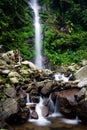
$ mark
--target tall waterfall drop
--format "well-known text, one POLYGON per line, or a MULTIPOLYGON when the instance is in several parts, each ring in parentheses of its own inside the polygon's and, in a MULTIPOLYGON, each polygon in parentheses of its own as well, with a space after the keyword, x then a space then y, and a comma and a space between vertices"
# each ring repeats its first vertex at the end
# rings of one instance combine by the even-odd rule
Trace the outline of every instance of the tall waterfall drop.
POLYGON ((37 0, 30 0, 30 3, 29 3, 32 9, 33 9, 34 15, 34 21, 35 35, 35 64, 38 68, 42 69, 42 52, 41 54, 42 49, 42 45, 40 44, 42 44, 41 35, 41 28, 40 23, 39 10, 40 8, 38 4, 37 0))

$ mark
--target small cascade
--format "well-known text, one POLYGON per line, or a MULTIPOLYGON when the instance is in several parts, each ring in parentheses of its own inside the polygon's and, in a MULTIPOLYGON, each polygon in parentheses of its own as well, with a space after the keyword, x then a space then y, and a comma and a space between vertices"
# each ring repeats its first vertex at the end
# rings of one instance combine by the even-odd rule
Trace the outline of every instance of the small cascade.
POLYGON ((56 101, 54 107, 54 113, 59 113, 59 107, 58 98, 56 98, 56 101))
POLYGON ((70 78, 72 75, 71 73, 68 77, 64 76, 64 74, 58 73, 57 72, 54 76, 56 81, 61 81, 68 82, 70 78))
POLYGON ((49 108, 52 113, 50 116, 51 117, 56 117, 60 116, 58 117, 62 116, 60 112, 59 113, 59 109, 58 98, 56 98, 56 100, 55 105, 51 98, 51 95, 49 98, 49 104, 50 102, 49 108))
POLYGON ((56 101, 54 107, 54 112, 52 116, 56 117, 60 116, 59 117, 63 115, 59 112, 59 105, 58 98, 57 96, 56 101))
POLYGON ((29 94, 27 92, 26 104, 27 105, 30 103, 29 94))
POLYGON ((51 94, 49 97, 48 108, 50 113, 54 113, 54 108, 55 108, 53 100, 51 98, 51 94))
POLYGON ((36 103, 30 102, 30 98, 29 93, 27 93, 26 104, 28 106, 34 104, 36 103))
POLYGON ((68 124, 70 124, 75 125, 79 123, 80 122, 81 122, 78 118, 78 116, 76 116, 76 119, 65 119, 65 118, 61 120, 65 123, 68 124))
POLYGON ((50 120, 49 122, 44 116, 43 118, 42 112, 42 108, 44 105, 43 106, 43 101, 42 97, 40 97, 40 101, 37 105, 36 103, 36 107, 35 111, 36 111, 38 115, 38 119, 29 119, 29 122, 33 122, 38 125, 42 126, 49 125, 50 124, 50 120))

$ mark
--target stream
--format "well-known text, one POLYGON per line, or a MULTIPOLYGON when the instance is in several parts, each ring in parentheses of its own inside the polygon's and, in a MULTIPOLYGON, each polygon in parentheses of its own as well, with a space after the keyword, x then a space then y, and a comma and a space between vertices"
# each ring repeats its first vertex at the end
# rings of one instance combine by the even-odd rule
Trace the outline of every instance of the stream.
MULTIPOLYGON (((55 106, 53 103, 51 99, 51 97, 49 97, 50 103, 50 108, 51 110, 54 109, 54 112, 47 117, 48 118, 43 117, 42 112, 42 108, 44 107, 43 102, 44 104, 44 100, 41 96, 40 99, 39 103, 36 104, 36 108, 35 110, 38 114, 38 119, 33 119, 29 118, 27 122, 25 124, 14 126, 12 126, 14 130, 86 130, 87 128, 87 124, 82 124, 82 123, 78 118, 77 116, 76 119, 68 119, 64 117, 60 112, 59 114, 58 108, 55 107, 58 106, 58 99, 57 102, 56 101, 55 106)), ((32 104, 34 103, 32 102, 30 102, 29 95, 30 94, 27 94, 27 98, 26 105, 28 106, 32 104)), ((32 110, 31 111, 32 113, 32 110)))
POLYGON ((75 120, 63 119, 62 117, 50 117, 49 120, 51 123, 45 126, 42 126, 29 122, 26 123, 18 126, 13 126, 14 130, 86 130, 87 128, 87 124, 78 123, 77 124, 75 120), (63 121, 65 120, 65 122, 63 121))

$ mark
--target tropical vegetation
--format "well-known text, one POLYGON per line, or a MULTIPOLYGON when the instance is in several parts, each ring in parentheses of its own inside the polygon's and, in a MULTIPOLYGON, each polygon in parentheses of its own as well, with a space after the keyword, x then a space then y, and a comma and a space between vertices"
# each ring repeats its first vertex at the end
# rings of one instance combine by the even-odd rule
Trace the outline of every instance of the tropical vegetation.
MULTIPOLYGON (((85 0, 38 0, 39 3, 41 7, 40 11, 41 23, 43 38, 43 54, 48 57, 50 61, 52 66, 64 64, 71 64, 72 62, 79 63, 79 61, 83 59, 87 59, 87 1, 85 0)), ((33 41, 34 35, 33 18, 33 14, 32 10, 29 6, 28 2, 30 1, 28 0, 3 0, 1 1, 0 2, 0 44, 4 46, 3 47, 5 51, 19 49, 21 54, 24 59, 28 59, 28 60, 34 57, 34 45, 33 41)))

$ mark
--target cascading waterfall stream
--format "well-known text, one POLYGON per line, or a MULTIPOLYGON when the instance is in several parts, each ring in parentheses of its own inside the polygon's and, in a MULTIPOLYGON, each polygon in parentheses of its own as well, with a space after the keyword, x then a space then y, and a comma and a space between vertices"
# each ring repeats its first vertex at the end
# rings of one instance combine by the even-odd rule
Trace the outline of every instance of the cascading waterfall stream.
POLYGON ((37 0, 30 0, 29 4, 32 9, 33 9, 34 15, 34 21, 35 35, 35 64, 38 68, 42 69, 43 68, 42 65, 42 46, 41 33, 40 19, 39 14, 39 10, 40 8, 38 4, 37 0))
MULTIPOLYGON (((29 117, 29 122, 32 122, 41 126, 44 126, 50 124, 50 121, 49 121, 43 116, 42 111, 42 107, 44 106, 43 103, 44 99, 43 101, 42 97, 40 97, 40 102, 36 104, 32 102, 30 102, 29 95, 27 92, 27 96, 26 105, 28 106, 32 104, 35 104, 35 110, 38 115, 38 119, 30 119, 29 117)), ((30 113, 32 113, 32 110, 30 108, 30 113)))
POLYGON ((49 117, 59 117, 63 115, 59 112, 59 110, 58 105, 59 107, 58 101, 58 97, 56 98, 55 105, 51 98, 51 96, 50 94, 49 101, 49 108, 52 113, 52 114, 49 115, 49 117))

